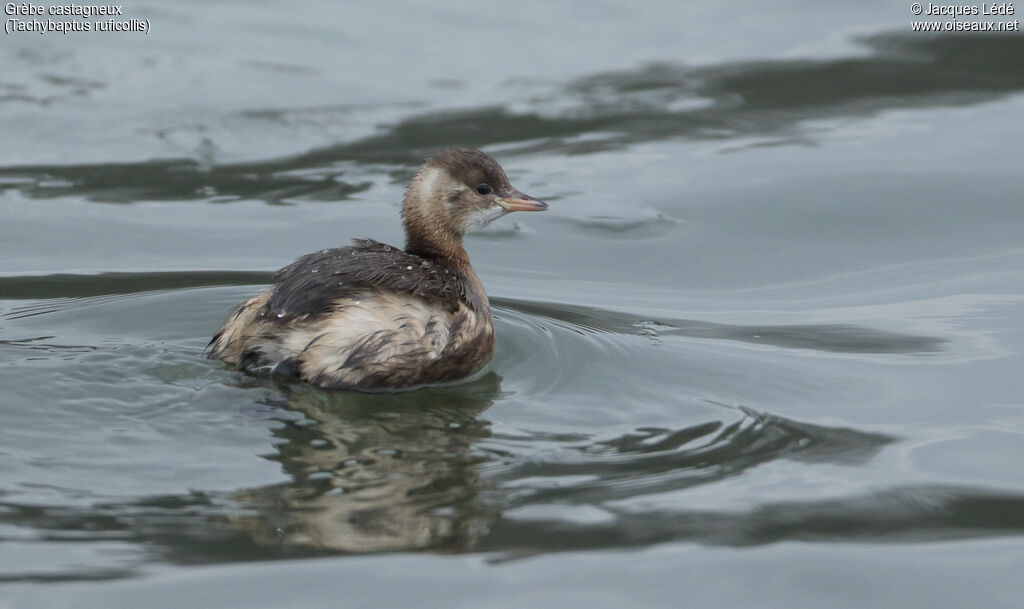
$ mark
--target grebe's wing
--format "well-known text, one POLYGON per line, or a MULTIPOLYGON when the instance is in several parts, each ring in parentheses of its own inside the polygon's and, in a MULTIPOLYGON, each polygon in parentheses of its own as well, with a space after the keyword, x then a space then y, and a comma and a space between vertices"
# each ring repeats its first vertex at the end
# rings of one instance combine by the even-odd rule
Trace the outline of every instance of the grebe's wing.
POLYGON ((306 255, 279 271, 269 297, 259 312, 260 317, 272 323, 286 323, 299 318, 330 314, 335 303, 347 299, 358 299, 370 289, 417 297, 440 305, 447 310, 457 310, 463 289, 451 269, 442 262, 436 262, 406 253, 398 248, 368 239, 358 239, 352 246, 323 250, 306 255))

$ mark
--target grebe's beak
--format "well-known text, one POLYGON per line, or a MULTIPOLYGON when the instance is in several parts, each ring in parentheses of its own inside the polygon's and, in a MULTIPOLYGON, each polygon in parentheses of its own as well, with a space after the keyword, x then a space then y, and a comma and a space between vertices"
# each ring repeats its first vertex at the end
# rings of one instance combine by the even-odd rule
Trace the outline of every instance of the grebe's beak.
POLYGON ((516 190, 512 191, 495 199, 498 204, 507 212, 520 211, 542 211, 546 210, 550 207, 546 202, 538 200, 516 190))

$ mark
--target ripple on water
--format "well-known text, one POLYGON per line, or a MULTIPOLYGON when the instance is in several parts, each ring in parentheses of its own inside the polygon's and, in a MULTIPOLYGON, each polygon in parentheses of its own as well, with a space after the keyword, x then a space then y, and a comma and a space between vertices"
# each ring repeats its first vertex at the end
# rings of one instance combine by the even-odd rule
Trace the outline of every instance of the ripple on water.
POLYGON ((678 222, 661 211, 646 207, 629 205, 599 204, 588 203, 585 209, 575 212, 561 220, 587 232, 600 232, 603 238, 627 238, 631 240, 666 235, 678 222))
MULTIPOLYGON (((579 441, 564 446, 540 460, 530 457, 493 466, 489 473, 499 486, 511 480, 518 497, 506 507, 516 508, 537 503, 599 503, 677 490, 742 474, 747 470, 776 459, 851 464, 867 461, 894 438, 885 435, 807 424, 748 409, 719 405, 730 418, 705 422, 679 429, 642 427, 612 439, 579 441), (520 479, 540 477, 559 479, 562 483, 555 486, 542 485, 525 494, 520 479)), ((521 436, 512 438, 496 435, 494 441, 522 446, 544 445, 539 441, 521 436)), ((523 453, 505 447, 509 454, 523 453)))

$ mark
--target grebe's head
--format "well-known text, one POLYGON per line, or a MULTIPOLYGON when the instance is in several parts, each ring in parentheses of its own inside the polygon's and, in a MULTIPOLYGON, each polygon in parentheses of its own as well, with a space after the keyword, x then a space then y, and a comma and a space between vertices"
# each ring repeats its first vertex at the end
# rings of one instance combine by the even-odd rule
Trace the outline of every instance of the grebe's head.
POLYGON ((494 159, 479 150, 464 148, 452 148, 443 151, 427 161, 413 179, 406 193, 402 214, 409 241, 458 240, 464 233, 479 229, 501 216, 514 211, 544 211, 548 205, 525 194, 512 187, 503 169, 494 159))

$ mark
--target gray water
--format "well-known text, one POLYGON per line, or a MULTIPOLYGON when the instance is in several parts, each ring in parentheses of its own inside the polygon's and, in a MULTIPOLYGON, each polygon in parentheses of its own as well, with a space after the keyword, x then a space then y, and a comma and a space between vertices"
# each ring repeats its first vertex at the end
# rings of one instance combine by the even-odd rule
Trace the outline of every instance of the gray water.
POLYGON ((474 3, 401 1, 344 7, 328 2, 125 4, 124 18, 150 19, 151 33, 10 34, 0 48, 0 388, 0 607, 305 607, 1020 607, 1024 596, 1024 204, 1024 40, 1019 33, 966 36, 912 33, 909 3, 474 3), (480 146, 501 160, 518 188, 552 203, 548 213, 508 217, 467 240, 468 250, 495 306, 498 347, 485 372, 457 385, 380 396, 277 385, 203 359, 201 351, 232 305, 264 288, 275 270, 301 254, 363 236, 400 244, 399 206, 405 183, 425 155, 451 144, 480 146))

